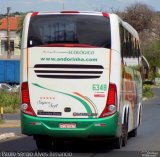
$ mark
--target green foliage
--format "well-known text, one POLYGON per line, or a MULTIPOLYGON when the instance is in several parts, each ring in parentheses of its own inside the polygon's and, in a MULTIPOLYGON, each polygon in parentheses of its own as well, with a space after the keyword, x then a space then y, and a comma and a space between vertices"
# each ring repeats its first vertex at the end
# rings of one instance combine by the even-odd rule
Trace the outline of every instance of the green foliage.
POLYGON ((144 54, 146 58, 149 63, 150 67, 149 74, 149 80, 154 80, 155 77, 159 77, 160 75, 158 72, 158 71, 157 69, 155 75, 154 72, 154 68, 152 67, 156 67, 156 69, 160 68, 160 60, 159 62, 160 58, 160 40, 156 41, 158 40, 154 41, 147 45, 144 50, 144 54))
POLYGON ((24 13, 25 14, 21 14, 21 17, 18 24, 18 28, 16 33, 19 34, 20 38, 22 38, 23 24, 24 19, 26 14, 24 13))
POLYGON ((149 85, 145 84, 143 87, 143 97, 150 98, 152 98, 154 95, 151 89, 151 85, 149 85))
POLYGON ((149 72, 149 80, 154 80, 154 73, 152 69, 150 69, 149 72))
POLYGON ((6 91, 2 90, 0 90, 0 107, 4 107, 6 103, 6 98, 7 100, 6 95, 7 95, 6 91))
POLYGON ((20 101, 20 97, 19 93, 14 92, 16 93, 6 92, 2 90, 0 92, 0 107, 4 107, 4 112, 7 113, 12 113, 17 111, 19 107, 20 101))
POLYGON ((150 44, 147 46, 146 47, 144 50, 144 54, 148 61, 150 65, 150 67, 156 66, 160 68, 160 60, 159 62, 160 58, 160 40, 156 41, 155 41, 150 44))
POLYGON ((146 80, 144 83, 144 85, 153 85, 153 81, 149 80, 146 80))

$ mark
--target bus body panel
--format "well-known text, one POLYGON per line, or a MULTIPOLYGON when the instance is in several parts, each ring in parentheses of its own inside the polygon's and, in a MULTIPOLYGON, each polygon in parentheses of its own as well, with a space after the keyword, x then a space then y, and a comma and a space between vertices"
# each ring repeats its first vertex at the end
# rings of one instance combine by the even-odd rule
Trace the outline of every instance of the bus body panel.
POLYGON ((125 22, 121 20, 118 16, 114 14, 110 14, 110 18, 112 37, 112 49, 111 70, 110 81, 112 82, 116 82, 118 94, 119 107, 119 111, 121 119, 121 124, 125 123, 124 122, 124 116, 126 113, 129 117, 128 118, 128 133, 139 126, 139 118, 141 115, 140 111, 142 107, 142 81, 140 72, 141 70, 142 63, 141 62, 141 57, 142 57, 141 53, 139 58, 129 57, 124 57, 122 46, 121 37, 120 39, 121 34, 120 25, 122 25, 124 29, 128 31, 137 41, 139 44, 139 38, 138 34, 134 28, 132 26, 125 22), (116 72, 118 77, 114 77, 116 72))
POLYGON ((101 48, 62 48, 43 48, 36 47, 28 49, 28 56, 29 61, 28 66, 28 78, 30 99, 33 109, 37 116, 44 117, 79 118, 95 118, 99 117, 105 107, 107 98, 107 94, 109 83, 110 54, 110 50, 105 49, 101 48), (70 108, 71 112, 65 112, 65 108, 70 108))
POLYGON ((54 138, 89 138, 89 137, 93 139, 97 137, 104 138, 108 138, 119 137, 120 135, 120 127, 117 125, 118 121, 118 113, 117 113, 109 117, 93 119, 83 119, 79 118, 79 119, 68 118, 62 119, 64 118, 51 118, 35 117, 24 114, 21 115, 22 121, 21 120, 22 129, 22 133, 28 135, 44 135, 51 136, 54 138), (61 124, 62 123, 76 123, 78 127, 70 129, 64 128, 59 128, 59 124, 61 124))

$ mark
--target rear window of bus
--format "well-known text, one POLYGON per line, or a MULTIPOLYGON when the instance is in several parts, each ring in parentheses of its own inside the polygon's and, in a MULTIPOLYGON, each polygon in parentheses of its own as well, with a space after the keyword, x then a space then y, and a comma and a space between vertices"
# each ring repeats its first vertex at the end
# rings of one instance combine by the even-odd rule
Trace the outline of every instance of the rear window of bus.
POLYGON ((28 39, 28 47, 41 46, 47 45, 50 44, 65 44, 69 43, 76 44, 84 44, 92 46, 99 47, 110 48, 111 46, 111 39, 110 22, 109 18, 103 17, 104 16, 83 15, 39 15, 31 17, 31 18, 29 26, 28 39))

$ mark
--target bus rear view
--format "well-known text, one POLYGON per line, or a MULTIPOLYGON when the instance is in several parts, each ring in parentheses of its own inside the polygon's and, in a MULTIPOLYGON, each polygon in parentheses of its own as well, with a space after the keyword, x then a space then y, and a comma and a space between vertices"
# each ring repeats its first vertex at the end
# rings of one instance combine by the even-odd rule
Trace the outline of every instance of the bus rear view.
POLYGON ((72 12, 50 13, 35 13, 29 13, 26 17, 24 23, 23 37, 22 42, 21 83, 22 99, 21 97, 22 125, 22 133, 24 134, 33 136, 36 141, 38 148, 50 147, 55 142, 61 139, 83 138, 108 137, 119 137, 118 115, 117 84, 116 82, 110 82, 111 68, 111 30, 109 14, 105 13, 72 12))

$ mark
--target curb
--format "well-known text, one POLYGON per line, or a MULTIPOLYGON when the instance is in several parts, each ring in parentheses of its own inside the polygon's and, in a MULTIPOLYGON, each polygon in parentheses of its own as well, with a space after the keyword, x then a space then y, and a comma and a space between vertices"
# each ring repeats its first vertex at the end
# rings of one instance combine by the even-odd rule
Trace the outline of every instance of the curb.
POLYGON ((5 133, 0 135, 0 141, 3 140, 10 138, 12 138, 16 136, 16 134, 11 132, 12 133, 5 133))

